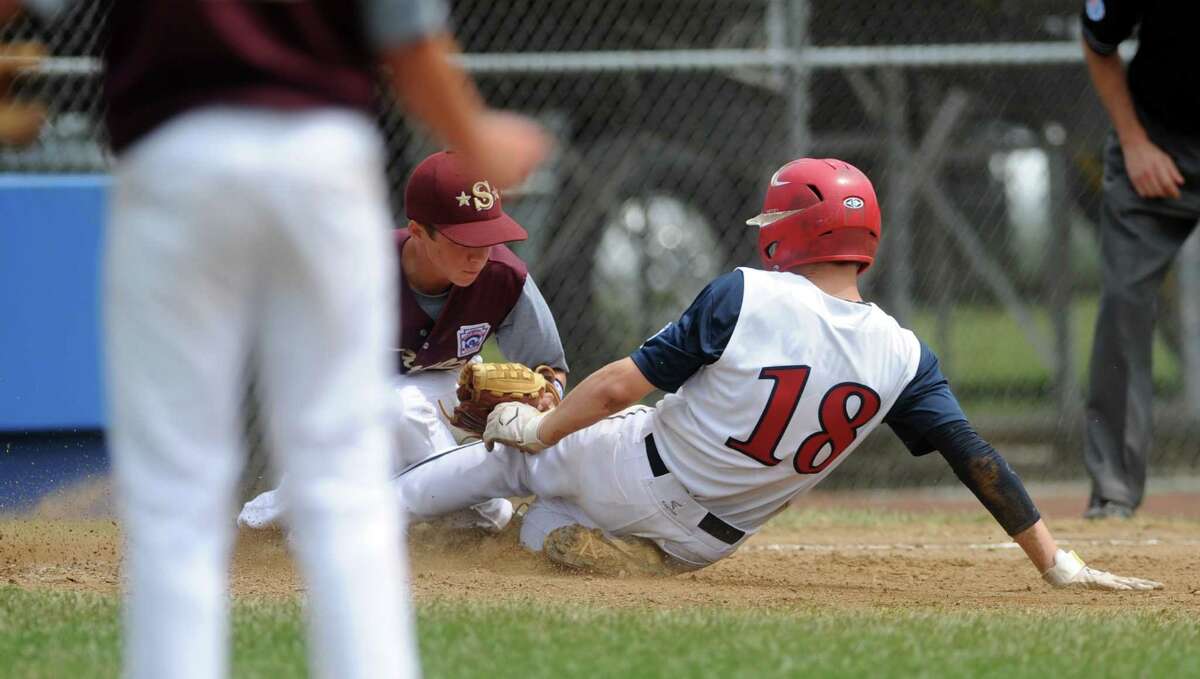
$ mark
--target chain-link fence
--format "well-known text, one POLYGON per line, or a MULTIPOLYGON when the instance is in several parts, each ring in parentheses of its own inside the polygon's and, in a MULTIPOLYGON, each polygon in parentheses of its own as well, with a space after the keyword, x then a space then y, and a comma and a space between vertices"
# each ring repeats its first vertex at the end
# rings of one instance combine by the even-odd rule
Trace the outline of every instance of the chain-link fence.
MULTIPOLYGON (((937 351, 967 413, 1028 478, 1082 477, 1083 388, 1098 297, 1097 214, 1107 120, 1091 89, 1082 61, 1075 2, 962 0, 835 2, 831 0, 555 0, 461 0, 452 3, 454 25, 466 52, 462 58, 492 105, 536 114, 556 135, 560 146, 551 161, 507 201, 510 212, 530 230, 531 239, 519 247, 556 313, 576 378, 628 351, 680 312, 705 282, 733 266, 754 263, 753 236, 742 224, 758 211, 765 179, 783 162, 801 155, 842 157, 871 175, 883 202, 885 234, 880 263, 867 275, 865 292, 912 328, 937 351)), ((105 5, 85 2, 53 27, 22 23, 3 35, 45 39, 57 57, 25 82, 26 93, 49 99, 56 114, 37 148, 0 154, 0 171, 103 171, 106 162, 100 130, 96 51, 105 5)), ((1155 344, 1156 432, 1152 469, 1200 469, 1200 282, 1200 256, 1193 242, 1165 287, 1160 332, 1155 344)), ((878 434, 832 481, 845 484, 912 483, 949 478, 942 464, 909 461, 887 434, 878 434)), ((412 136, 395 110, 384 106, 380 119, 393 148, 390 176, 396 188, 429 147, 419 133, 412 136)))

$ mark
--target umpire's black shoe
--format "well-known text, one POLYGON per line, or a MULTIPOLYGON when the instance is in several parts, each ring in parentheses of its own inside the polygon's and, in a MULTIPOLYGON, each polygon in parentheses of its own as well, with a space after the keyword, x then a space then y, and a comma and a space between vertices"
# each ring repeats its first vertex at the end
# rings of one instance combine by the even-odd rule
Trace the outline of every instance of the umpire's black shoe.
POLYGON ((1110 501, 1104 501, 1099 504, 1091 506, 1084 514, 1083 518, 1088 520, 1121 519, 1128 519, 1133 517, 1134 513, 1134 509, 1127 505, 1118 502, 1110 501))

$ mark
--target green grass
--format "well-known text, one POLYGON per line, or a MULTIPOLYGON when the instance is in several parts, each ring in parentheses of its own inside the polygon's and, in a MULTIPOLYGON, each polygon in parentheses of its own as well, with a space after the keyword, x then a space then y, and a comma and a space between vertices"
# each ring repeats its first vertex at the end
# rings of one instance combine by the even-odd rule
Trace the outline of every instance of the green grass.
MULTIPOLYGON (((0 677, 118 677, 119 657, 119 618, 116 598, 75 592, 35 592, 4 586, 0 590, 0 677)), ((303 676, 306 663, 300 607, 296 602, 242 603, 234 611, 235 635, 232 657, 239 677, 303 676)))
POLYGON ((13 677, 100 676, 113 674, 117 665, 119 632, 116 618, 117 608, 112 598, 61 593, 32 593, 10 587, 0 588, 0 676, 13 677))
MULTIPOLYGON (((576 608, 521 602, 504 604, 428 604, 419 609, 420 646, 426 677, 520 678, 587 676, 661 677, 918 676, 1037 677, 1197 676, 1200 672, 1200 626, 1185 613, 999 613, 952 610, 744 610, 688 609, 675 610, 576 608)), ((116 676, 118 664, 117 607, 114 598, 95 595, 35 592, 0 587, 0 677, 116 676)), ((235 608, 234 677, 301 677, 305 666, 299 605, 294 602, 242 603, 235 608)))

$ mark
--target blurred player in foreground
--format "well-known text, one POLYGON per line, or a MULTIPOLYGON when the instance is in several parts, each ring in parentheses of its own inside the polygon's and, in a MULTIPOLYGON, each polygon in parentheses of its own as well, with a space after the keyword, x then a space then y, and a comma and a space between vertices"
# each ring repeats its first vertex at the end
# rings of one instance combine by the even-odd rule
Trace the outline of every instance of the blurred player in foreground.
MULTIPOLYGON (((393 403, 397 416, 397 471, 460 443, 467 432, 455 431, 443 415, 457 406, 456 387, 460 368, 477 357, 487 339, 494 334, 502 354, 509 360, 532 366, 545 365, 553 368, 555 387, 561 397, 568 369, 554 317, 524 263, 502 243, 527 239, 527 232, 503 211, 499 193, 490 181, 466 170, 455 153, 441 152, 428 157, 414 169, 404 193, 408 226, 395 232, 394 241, 400 264, 400 291, 399 374, 394 381, 393 403)), ((261 494, 246 504, 237 518, 240 525, 253 528, 278 526, 284 514, 283 493, 278 489, 261 494)), ((493 532, 504 529, 514 513, 508 498, 493 498, 455 516, 456 522, 493 532)))
POLYGON ((1088 568, 1077 556, 1059 549, 1017 476, 1001 456, 970 427, 930 349, 878 307, 861 299, 856 277, 874 262, 882 218, 868 177, 844 161, 801 159, 781 167, 771 178, 762 213, 748 222, 759 228, 759 252, 766 271, 742 268, 721 276, 704 289, 681 318, 644 343, 629 357, 610 364, 582 381, 561 405, 545 414, 524 404, 502 403, 491 412, 482 444, 450 451, 402 474, 398 491, 408 511, 422 519, 493 497, 537 494, 522 526, 522 544, 568 566, 603 571, 668 572, 701 568, 727 557, 791 500, 826 478, 876 426, 886 421, 916 456, 938 450, 1052 586, 1116 589, 1157 589, 1161 584, 1088 568), (633 405, 657 387, 670 393, 654 408, 633 405))
POLYGON ((294 546, 306 579, 312 672, 321 677, 398 677, 418 674, 405 588, 400 518, 388 489, 391 461, 387 414, 392 340, 395 332, 395 265, 383 177, 382 145, 372 118, 376 67, 381 61, 406 107, 463 155, 466 165, 504 188, 522 179, 544 155, 546 140, 530 121, 485 110, 469 80, 447 59, 455 46, 445 32, 446 10, 438 0, 118 0, 109 12, 105 78, 108 129, 116 159, 106 257, 105 306, 109 436, 126 546, 126 675, 133 677, 216 677, 227 673, 230 637, 226 576, 234 532, 234 493, 244 451, 240 408, 253 355, 269 440, 288 479, 294 546))

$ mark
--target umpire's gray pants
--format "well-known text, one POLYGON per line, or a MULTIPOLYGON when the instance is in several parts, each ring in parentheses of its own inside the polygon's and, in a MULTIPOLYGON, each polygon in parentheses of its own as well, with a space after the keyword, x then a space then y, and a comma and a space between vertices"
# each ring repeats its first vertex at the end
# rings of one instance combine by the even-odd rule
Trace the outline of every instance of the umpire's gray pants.
POLYGON ((1127 175, 1122 151, 1114 135, 1110 134, 1105 153, 1104 190, 1100 226, 1103 283, 1091 360, 1084 458, 1093 481, 1091 505, 1110 500, 1134 507, 1140 506, 1144 493, 1147 455, 1151 440, 1152 398, 1151 350, 1159 289, 1169 266, 1200 217, 1200 140, 1152 135, 1156 143, 1170 154, 1186 180, 1180 199, 1144 199, 1138 196, 1127 175))

